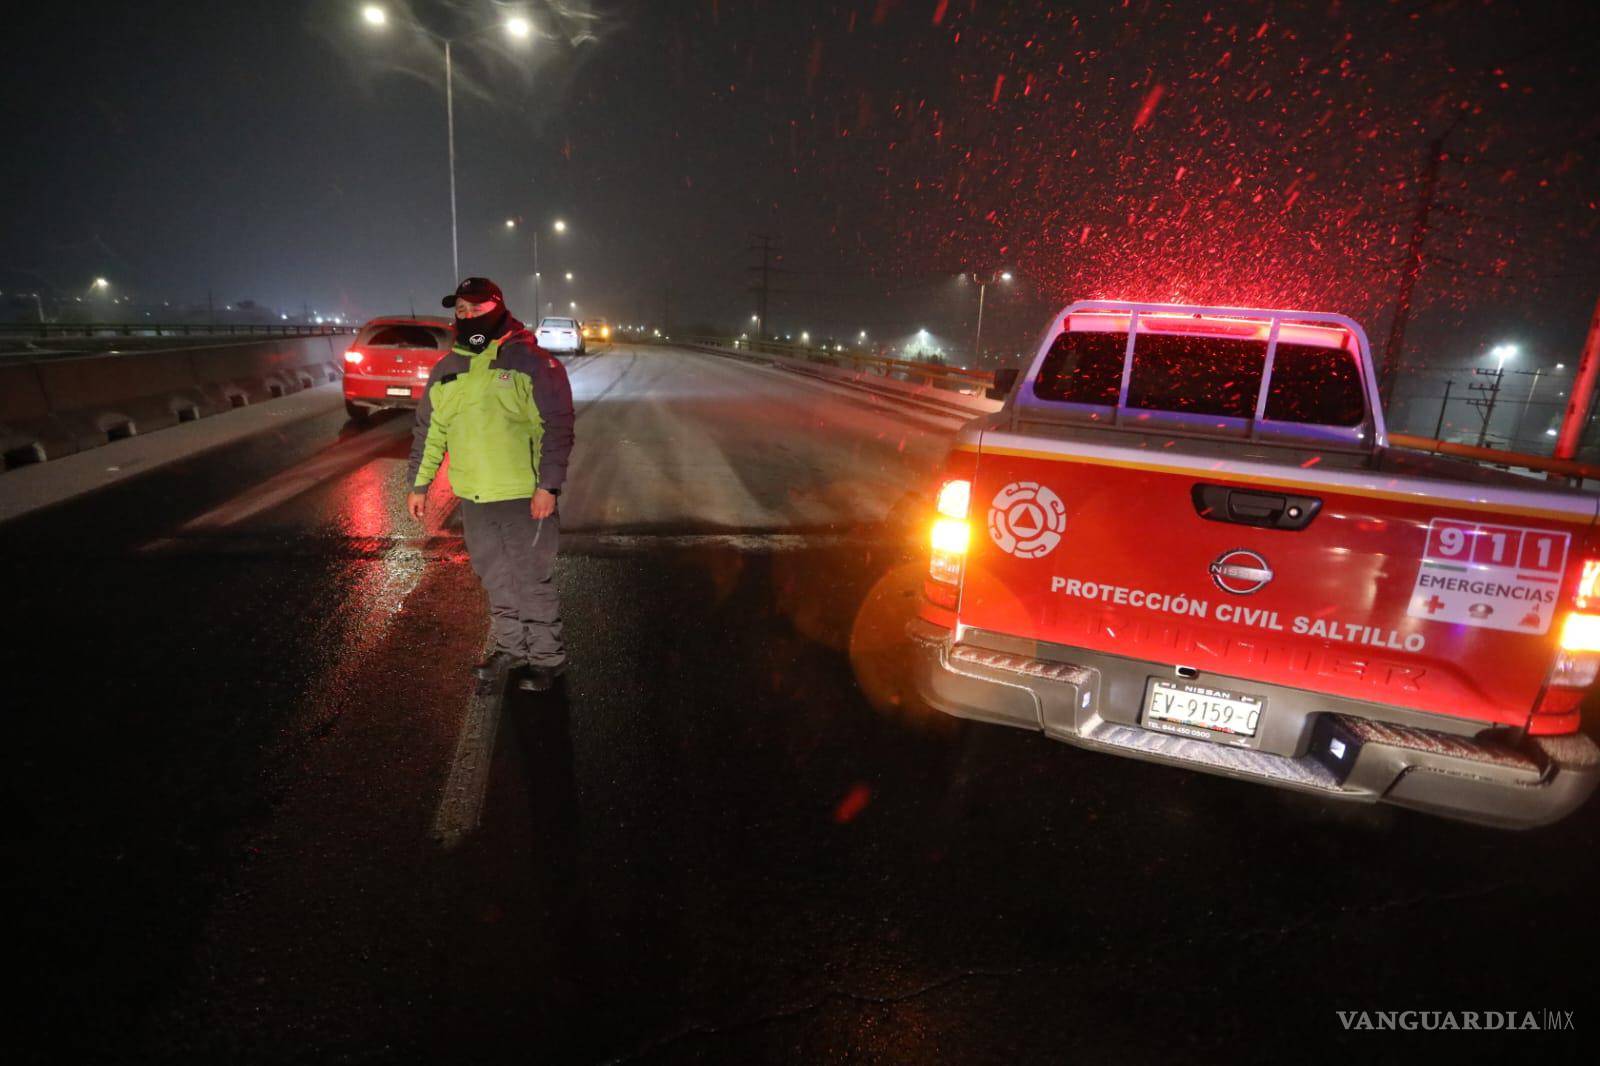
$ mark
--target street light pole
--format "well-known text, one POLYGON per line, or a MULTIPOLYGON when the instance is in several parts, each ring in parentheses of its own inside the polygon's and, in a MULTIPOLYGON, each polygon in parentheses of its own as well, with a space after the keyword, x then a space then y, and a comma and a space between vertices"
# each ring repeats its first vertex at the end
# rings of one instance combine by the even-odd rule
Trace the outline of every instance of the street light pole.
MULTIPOLYGON (((443 46, 446 80, 447 130, 451 211, 452 262, 454 278, 460 279, 456 166, 453 97, 453 44, 458 40, 467 40, 488 31, 489 27, 456 38, 448 37, 434 32, 414 19, 410 21, 413 29, 443 46)), ((514 16, 504 20, 500 27, 515 40, 529 40, 534 28, 526 18, 514 16)), ((381 31, 389 22, 387 10, 381 4, 369 3, 362 8, 362 16, 370 27, 381 31)))
POLYGON ((979 281, 980 290, 974 351, 975 359, 980 361, 982 357, 981 346, 981 334, 983 319, 986 286, 987 282, 979 281))
POLYGON ((453 79, 452 40, 447 38, 443 40, 446 81, 448 154, 449 158, 449 180, 451 204, 451 216, 453 277, 459 281, 461 277, 459 260, 455 153, 453 103, 453 79))
POLYGON ((1008 282, 1012 280, 1012 274, 1008 271, 1001 271, 984 279, 976 274, 970 275, 971 280, 979 285, 980 291, 974 349, 974 360, 981 360, 982 356, 981 343, 981 337, 986 289, 988 284, 1002 282, 1008 282))

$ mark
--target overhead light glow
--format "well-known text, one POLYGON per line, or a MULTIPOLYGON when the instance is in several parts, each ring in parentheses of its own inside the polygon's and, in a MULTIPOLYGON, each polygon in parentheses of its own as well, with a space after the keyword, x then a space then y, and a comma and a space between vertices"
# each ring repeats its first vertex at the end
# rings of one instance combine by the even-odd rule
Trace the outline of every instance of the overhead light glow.
POLYGON ((510 36, 517 39, 526 39, 530 36, 532 28, 530 21, 524 17, 514 16, 506 19, 505 28, 510 36))
POLYGON ((367 4, 362 9, 362 16, 366 23, 372 26, 379 27, 386 25, 387 21, 387 11, 382 7, 375 4, 367 4))

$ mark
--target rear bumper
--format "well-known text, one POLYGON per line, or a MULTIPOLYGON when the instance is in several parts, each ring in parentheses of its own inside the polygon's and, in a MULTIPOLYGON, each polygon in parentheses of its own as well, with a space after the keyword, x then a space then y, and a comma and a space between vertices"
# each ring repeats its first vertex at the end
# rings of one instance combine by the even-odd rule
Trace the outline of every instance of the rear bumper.
POLYGON ((426 386, 426 381, 412 377, 355 375, 347 373, 343 378, 345 399, 350 402, 373 408, 415 408, 420 403, 422 391, 426 386), (406 390, 406 394, 401 396, 389 395, 390 388, 406 390))
POLYGON ((916 651, 915 682, 924 701, 951 715, 1039 730, 1074 745, 1353 802, 1385 802, 1465 821, 1508 828, 1527 828, 1553 823, 1581 806, 1600 783, 1600 750, 1586 734, 1527 738, 1517 747, 1459 732, 1471 723, 1222 677, 1204 677, 1209 684, 1264 694, 1269 701, 1258 748, 1149 730, 1138 721, 1145 683, 1150 676, 1172 676, 1172 667, 1069 648, 1047 648, 968 630, 956 644, 950 631, 918 619, 907 630, 916 651))

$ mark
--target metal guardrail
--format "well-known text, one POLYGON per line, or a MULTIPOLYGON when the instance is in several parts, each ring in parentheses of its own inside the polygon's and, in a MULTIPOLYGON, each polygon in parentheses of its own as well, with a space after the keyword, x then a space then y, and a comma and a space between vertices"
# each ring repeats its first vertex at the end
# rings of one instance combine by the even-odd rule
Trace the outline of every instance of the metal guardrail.
MULTIPOLYGON (((687 337, 682 340, 738 350, 776 354, 836 366, 846 363, 856 369, 868 369, 887 376, 893 371, 934 384, 955 385, 963 391, 971 390, 980 394, 993 385, 993 373, 880 357, 849 350, 838 352, 810 346, 752 339, 720 337, 687 337)), ((1531 470, 1578 481, 1600 481, 1600 465, 1557 459, 1547 456, 1476 447, 1407 434, 1391 433, 1387 436, 1392 446, 1444 455, 1500 467, 1531 470)))
POLYGON ((1529 469, 1580 480, 1600 480, 1600 465, 1584 463, 1525 453, 1519 453, 1444 441, 1401 433, 1389 433, 1390 445, 1399 447, 1466 459, 1491 465, 1529 469))
POLYGON ((355 334, 359 326, 330 324, 310 325, 262 323, 204 324, 183 323, 172 324, 142 322, 138 323, 0 323, 0 337, 46 338, 57 337, 114 336, 134 337, 139 336, 321 336, 355 334))
POLYGON ((993 385, 993 374, 987 371, 971 370, 918 361, 896 359, 872 355, 854 349, 832 350, 823 347, 747 338, 690 336, 675 339, 739 351, 759 352, 806 360, 823 365, 869 371, 886 377, 903 375, 902 379, 979 395, 993 385))

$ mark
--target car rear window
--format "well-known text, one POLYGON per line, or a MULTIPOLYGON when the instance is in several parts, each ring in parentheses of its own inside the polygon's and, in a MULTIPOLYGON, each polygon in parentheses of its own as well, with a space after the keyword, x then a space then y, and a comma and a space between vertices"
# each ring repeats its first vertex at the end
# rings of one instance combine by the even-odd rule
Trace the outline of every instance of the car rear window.
POLYGON ((571 319, 561 318, 546 318, 540 324, 540 328, 570 329, 575 327, 575 321, 571 319))
POLYGON ((1126 333, 1094 331, 1068 332, 1057 335, 1043 363, 1034 388, 1037 396, 1048 401, 1106 405, 1115 406, 1118 400, 1127 339, 1126 333))
MULTIPOLYGON (((1246 338, 1140 333, 1135 348, 1127 407, 1248 419, 1253 415, 1266 355, 1266 341, 1246 338)), ((1365 415, 1364 395, 1354 358, 1345 350, 1280 342, 1277 347, 1265 414, 1266 419, 1292 423, 1343 426, 1359 426, 1365 415)), ((1059 333, 1047 354, 1034 387, 1036 395, 1042 400, 1112 406, 1117 403, 1127 339, 1126 332, 1072 331, 1059 333)))
POLYGON ((1252 339, 1141 333, 1136 340, 1127 406, 1133 408, 1244 418, 1253 416, 1266 354, 1266 342, 1252 339))
POLYGON ((1268 419, 1294 423, 1346 426, 1360 425, 1365 416, 1365 397, 1355 359, 1345 350, 1280 342, 1276 349, 1265 414, 1268 419))
POLYGON ((443 347, 448 336, 443 331, 417 325, 396 324, 377 327, 366 342, 366 346, 379 347, 434 349, 443 347))

